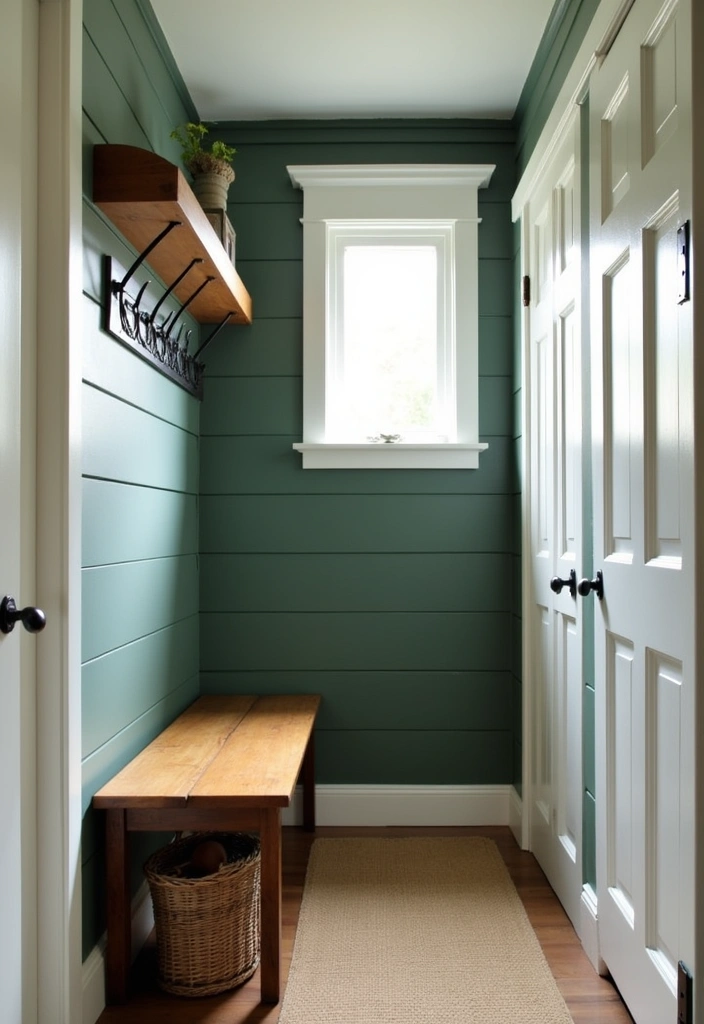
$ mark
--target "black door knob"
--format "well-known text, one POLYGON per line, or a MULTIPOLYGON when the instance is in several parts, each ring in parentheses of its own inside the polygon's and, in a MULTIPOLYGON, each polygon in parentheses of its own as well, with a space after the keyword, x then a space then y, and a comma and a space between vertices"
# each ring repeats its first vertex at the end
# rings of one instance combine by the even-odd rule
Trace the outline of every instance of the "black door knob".
POLYGON ((34 633, 42 631, 46 624, 46 616, 41 609, 29 606, 23 609, 17 609, 15 601, 12 597, 5 596, 0 604, 0 632, 7 634, 12 632, 16 623, 20 620, 27 632, 34 633))
POLYGON ((577 588, 580 595, 586 598, 593 589, 599 600, 602 600, 604 595, 603 580, 603 572, 597 571, 594 580, 589 580, 585 578, 580 581, 577 588))
POLYGON ((573 568, 570 572, 568 579, 562 579, 558 577, 553 577, 550 581, 550 587, 553 592, 557 594, 560 594, 564 586, 568 586, 570 593, 573 598, 576 598, 577 587, 576 572, 573 568))

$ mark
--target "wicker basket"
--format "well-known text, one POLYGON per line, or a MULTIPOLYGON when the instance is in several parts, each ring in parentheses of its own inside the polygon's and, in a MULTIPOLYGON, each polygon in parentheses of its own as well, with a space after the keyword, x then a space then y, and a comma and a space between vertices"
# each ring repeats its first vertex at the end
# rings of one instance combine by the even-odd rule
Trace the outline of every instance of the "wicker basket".
POLYGON ((144 865, 154 907, 160 988, 178 996, 210 996, 237 986, 247 980, 258 967, 260 956, 260 845, 258 837, 243 833, 198 832, 177 840, 153 854, 144 865), (200 877, 188 877, 184 873, 194 847, 208 839, 222 843, 229 859, 216 873, 200 877))

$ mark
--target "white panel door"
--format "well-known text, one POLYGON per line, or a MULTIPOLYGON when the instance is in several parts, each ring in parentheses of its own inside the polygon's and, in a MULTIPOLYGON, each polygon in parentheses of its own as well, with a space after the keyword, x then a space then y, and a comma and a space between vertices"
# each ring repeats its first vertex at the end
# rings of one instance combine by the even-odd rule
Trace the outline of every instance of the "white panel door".
POLYGON ((678 960, 694 966, 694 619, 694 556, 692 302, 678 303, 677 227, 691 217, 690 0, 638 0, 590 87, 591 258, 593 366, 594 565, 603 571, 604 597, 596 611, 597 859, 600 952, 638 1024, 677 1021, 676 986, 678 960))
POLYGON ((571 587, 550 582, 578 577, 581 569, 581 442, 579 168, 578 115, 576 111, 527 210, 527 247, 531 294, 529 337, 530 378, 529 399, 532 634, 535 638, 532 669, 533 693, 531 848, 574 924, 579 926, 582 883, 582 651, 580 599, 571 587))

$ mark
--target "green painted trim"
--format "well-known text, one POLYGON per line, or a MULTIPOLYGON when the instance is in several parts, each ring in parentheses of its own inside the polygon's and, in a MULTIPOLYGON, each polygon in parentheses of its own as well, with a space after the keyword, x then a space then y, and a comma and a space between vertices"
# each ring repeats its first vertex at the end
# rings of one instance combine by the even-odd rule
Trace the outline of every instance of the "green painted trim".
POLYGON ((548 18, 545 29, 521 93, 514 115, 514 124, 520 125, 525 115, 527 107, 546 66, 552 58, 552 51, 563 24, 567 18, 570 7, 578 6, 583 0, 556 0, 548 18))
POLYGON ((143 18, 146 26, 151 35, 154 42, 159 51, 165 66, 172 80, 175 89, 188 114, 189 121, 200 121, 200 116, 177 65, 165 36, 149 0, 135 0, 135 4, 143 18))
POLYGON ((538 62, 537 56, 528 78, 532 80, 533 66, 537 70, 530 93, 525 88, 519 103, 520 113, 513 119, 517 132, 516 157, 519 178, 527 163, 578 52, 579 48, 599 5, 600 0, 570 0, 550 50, 542 66, 538 62))

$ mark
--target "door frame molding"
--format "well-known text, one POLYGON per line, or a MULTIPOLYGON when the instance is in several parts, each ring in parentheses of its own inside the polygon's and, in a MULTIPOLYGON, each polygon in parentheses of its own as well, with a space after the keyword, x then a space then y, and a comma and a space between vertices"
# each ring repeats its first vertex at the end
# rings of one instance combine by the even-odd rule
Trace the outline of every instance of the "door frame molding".
POLYGON ((81 743, 81 603, 81 455, 82 139, 82 0, 39 0, 39 150, 52 154, 51 160, 38 160, 37 364, 37 598, 47 615, 47 627, 37 646, 38 1021, 76 1024, 81 1018, 81 743))
MULTIPOLYGON (((512 221, 521 220, 520 278, 530 274, 530 239, 527 225, 530 201, 563 139, 577 108, 583 101, 588 90, 590 77, 609 41, 614 39, 634 0, 602 0, 587 31, 512 198, 512 221)), ((534 706, 536 687, 534 675, 535 653, 535 621, 531 611, 531 491, 530 458, 531 445, 530 410, 526 397, 530 392, 530 316, 528 308, 522 309, 521 330, 522 385, 520 470, 521 474, 522 599, 523 619, 522 652, 522 818, 518 832, 523 849, 531 849, 531 812, 534 786, 533 765, 534 706)), ((603 964, 599 958, 596 898, 590 887, 585 887, 582 896, 581 940, 596 970, 603 974, 603 964)), ((588 296, 583 296, 583 304, 588 302, 588 296)))

